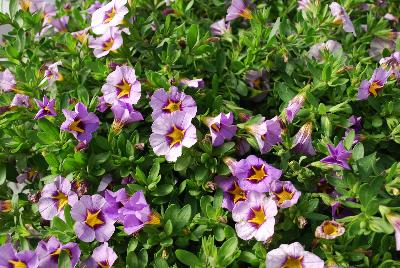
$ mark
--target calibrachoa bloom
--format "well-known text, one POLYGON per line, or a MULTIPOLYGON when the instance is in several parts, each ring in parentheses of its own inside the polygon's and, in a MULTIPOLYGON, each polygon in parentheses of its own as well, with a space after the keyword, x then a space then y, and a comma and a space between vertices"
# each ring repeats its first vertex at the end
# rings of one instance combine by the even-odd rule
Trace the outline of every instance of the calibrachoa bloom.
POLYGON ((281 128, 280 119, 276 116, 270 120, 266 120, 260 123, 252 125, 246 127, 247 131, 254 136, 258 144, 261 153, 264 154, 270 151, 274 145, 281 142, 282 138, 281 137, 281 133, 282 129, 281 128))
POLYGON ((321 160, 321 162, 333 165, 337 165, 345 169, 350 169, 350 165, 349 167, 348 161, 351 156, 351 152, 347 151, 344 146, 342 141, 340 141, 336 148, 331 144, 328 144, 328 148, 330 155, 331 156, 326 157, 321 160))
POLYGON ((98 97, 98 106, 97 104, 96 110, 102 113, 106 111, 108 108, 107 102, 105 101, 104 96, 100 96, 102 97, 98 97))
POLYGON ((272 197, 276 202, 278 207, 283 208, 288 208, 296 204, 301 194, 301 192, 296 189, 293 184, 289 181, 280 181, 278 180, 273 182, 270 189, 270 193, 272 197))
POLYGON ((101 196, 96 194, 91 196, 87 195, 82 196, 78 202, 73 206, 72 205, 71 214, 72 218, 75 220, 74 229, 76 234, 79 239, 85 242, 91 242, 95 239, 100 242, 105 242, 109 240, 115 230, 114 224, 115 220, 112 219, 105 215, 104 210, 106 204, 106 200, 101 196))
POLYGON ((301 93, 297 95, 292 99, 290 100, 286 109, 285 108, 286 119, 288 123, 292 123, 293 120, 302 107, 304 103, 306 97, 304 93, 301 93))
POLYGON ((47 80, 49 85, 51 85, 56 81, 62 81, 63 79, 63 77, 61 73, 59 71, 57 67, 63 63, 60 61, 57 62, 53 63, 48 63, 44 65, 44 74, 45 76, 41 83, 45 82, 47 80))
POLYGON ((318 61, 322 61, 324 59, 322 51, 326 51, 334 55, 340 55, 341 50, 342 52, 342 47, 340 43, 334 40, 327 40, 329 41, 319 43, 312 46, 309 51, 309 57, 314 59, 318 61))
POLYGON ((84 29, 79 31, 73 32, 71 33, 74 38, 76 39, 82 44, 86 43, 86 42, 88 38, 88 29, 84 29))
POLYGON ((10 104, 11 107, 22 107, 29 108, 31 105, 29 96, 28 96, 24 94, 16 94, 13 99, 11 103, 10 104))
POLYGON ((282 175, 282 171, 268 164, 263 160, 253 155, 251 155, 244 159, 241 160, 234 166, 235 170, 234 174, 238 179, 238 183, 240 187, 244 190, 249 191, 254 191, 263 193, 269 191, 272 182, 279 179, 282 175))
POLYGON ((345 230, 345 229, 342 224, 339 223, 335 221, 325 220, 321 225, 316 228, 315 233, 315 237, 319 238, 328 239, 334 239, 344 234, 345 230))
POLYGON ((114 115, 114 119, 112 127, 115 132, 118 133, 120 132, 121 128, 125 125, 129 124, 143 120, 143 117, 141 113, 135 110, 134 110, 132 105, 128 103, 120 101, 116 102, 111 108, 112 111, 114 115))
POLYGON ((268 90, 269 88, 269 79, 268 79, 266 70, 262 69, 260 70, 251 70, 246 73, 245 78, 246 81, 249 86, 255 89, 260 90, 268 90))
POLYGON ((194 79, 190 80, 185 78, 183 79, 181 79, 180 82, 181 85, 185 85, 191 88, 204 88, 205 84, 203 79, 194 79))
POLYGON ((277 207, 274 201, 270 198, 261 193, 254 192, 250 192, 247 197, 247 200, 238 202, 232 210, 232 219, 236 222, 235 227, 236 233, 241 239, 248 240, 252 239, 253 237, 258 241, 264 242, 274 234, 275 216, 277 213, 277 207))
POLYGON ((339 25, 343 25, 344 32, 348 32, 353 33, 354 36, 356 36, 355 30, 352 22, 350 18, 344 8, 336 2, 332 2, 330 5, 330 9, 332 14, 335 18, 333 22, 335 24, 339 25))
POLYGON ((89 268, 104 268, 113 267, 113 265, 117 258, 118 258, 116 254, 113 250, 113 249, 109 247, 107 242, 104 243, 93 250, 93 254, 91 256, 85 263, 85 265, 89 268))
POLYGON ((107 29, 103 35, 97 38, 90 38, 89 43, 89 47, 94 49, 94 51, 93 52, 96 58, 100 58, 105 56, 109 54, 110 51, 114 51, 121 47, 123 43, 123 39, 121 33, 122 31, 120 30, 116 27, 112 27, 108 29, 107 29))
POLYGON ((272 250, 267 253, 266 260, 266 267, 271 268, 318 268, 324 268, 324 261, 314 254, 305 250, 299 242, 295 242, 291 244, 283 244, 279 246, 279 248, 272 250))
POLYGON ((121 24, 123 20, 125 15, 129 12, 127 7, 125 7, 127 0, 112 0, 112 1, 96 10, 92 15, 92 19, 91 23, 92 31, 96 34, 104 34, 111 27, 117 26, 117 25, 121 24))
POLYGON ((3 92, 8 92, 13 90, 16 86, 16 81, 14 75, 8 70, 10 69, 6 69, 2 72, 0 72, 0 93, 3 92))
POLYGON ((39 258, 39 267, 54 268, 58 268, 58 260, 61 253, 63 251, 67 252, 70 258, 72 268, 76 266, 79 260, 81 253, 81 251, 77 243, 70 242, 64 245, 60 243, 59 239, 52 237, 46 242, 42 240, 37 244, 36 252, 39 258))
POLYGON ((196 115, 197 111, 197 107, 195 102, 193 98, 189 95, 187 95, 183 92, 179 92, 177 87, 172 86, 169 92, 167 92, 162 88, 157 90, 151 97, 150 104, 153 110, 152 114, 152 118, 156 119, 163 114, 169 114, 173 115, 179 112, 183 112, 192 118, 196 115))
POLYGON ((18 252, 17 253, 11 243, 8 243, 0 247, 0 267, 3 268, 38 268, 38 257, 36 253, 34 251, 26 250, 18 252))
POLYGON ((384 70, 385 68, 388 72, 389 70, 389 75, 393 74, 394 75, 395 75, 397 79, 400 79, 400 52, 398 51, 396 51, 388 57, 382 58, 379 62, 379 63, 384 70))
POLYGON ((373 39, 370 44, 369 55, 375 59, 379 61, 381 59, 383 51, 386 49, 390 51, 393 51, 395 48, 395 43, 393 40, 387 39, 377 38, 377 37, 373 39))
POLYGON ((310 5, 311 5, 311 1, 309 0, 298 0, 298 10, 305 10, 309 9, 310 5))
POLYGON ((233 123, 234 117, 232 112, 226 114, 222 113, 221 113, 217 116, 213 118, 208 117, 204 119, 205 124, 209 127, 211 133, 212 141, 213 146, 219 146, 223 144, 225 140, 231 140, 235 135, 237 130, 237 126, 233 125, 233 123))
POLYGON ((226 22, 225 19, 222 19, 217 21, 212 24, 211 24, 210 28, 212 35, 217 36, 221 36, 230 31, 230 22, 226 22))
POLYGON ((123 188, 115 192, 108 190, 105 191, 104 196, 106 201, 106 205, 104 209, 104 213, 109 217, 114 220, 122 222, 123 218, 122 209, 125 203, 129 200, 129 196, 126 192, 125 188, 123 188))
POLYGON ((135 74, 135 70, 131 67, 123 65, 125 66, 117 66, 115 70, 108 75, 106 81, 101 90, 104 95, 104 102, 111 104, 116 104, 120 101, 128 103, 132 105, 136 104, 139 100, 141 96, 141 83, 137 78, 135 74))
POLYGON ((152 133, 150 136, 150 143, 156 155, 165 155, 166 160, 174 163, 182 153, 182 148, 185 147, 189 148, 197 142, 196 131, 195 127, 191 122, 192 116, 184 112, 175 112, 173 115, 163 114, 154 121, 152 125, 152 133))
POLYGON ((238 184, 237 178, 233 176, 229 177, 217 176, 215 179, 216 184, 222 189, 224 193, 224 197, 222 203, 222 207, 228 209, 226 210, 232 211, 233 208, 237 202, 246 200, 247 198, 247 192, 241 189, 238 184))
POLYGON ((313 148, 311 136, 312 132, 312 122, 307 122, 300 128, 299 132, 295 135, 293 145, 293 149, 295 152, 302 153, 306 155, 312 156, 316 154, 315 149, 313 148))
POLYGON ((244 1, 246 0, 232 0, 231 4, 227 11, 226 21, 230 21, 240 17, 242 17, 249 20, 252 19, 252 15, 251 11, 248 7, 248 6, 244 1))
POLYGON ((386 214, 386 216, 388 220, 393 227, 395 232, 396 248, 397 251, 400 251, 400 215, 398 214, 392 213, 388 213, 390 214, 386 214))
POLYGON ((104 6, 104 4, 96 0, 92 5, 91 4, 87 10, 88 14, 92 14, 97 10, 104 6))
POLYGON ((67 25, 69 21, 69 16, 62 16, 61 18, 52 20, 51 23, 52 26, 59 32, 67 32, 68 30, 67 25))
POLYGON ((17 182, 20 183, 29 182, 29 183, 34 181, 36 179, 40 177, 41 175, 37 170, 33 169, 28 167, 29 168, 24 169, 16 178, 17 182))
POLYGON ((77 140, 87 143, 92 139, 92 133, 96 131, 99 126, 99 120, 97 116, 93 113, 88 112, 86 106, 82 103, 77 103, 75 106, 75 111, 63 109, 64 116, 66 117, 66 121, 62 122, 61 129, 62 130, 72 133, 77 140))
POLYGON ((35 101, 40 109, 39 110, 37 114, 35 115, 34 119, 38 119, 42 118, 46 116, 57 116, 57 114, 54 108, 55 104, 55 99, 48 100, 47 96, 44 96, 42 101, 35 99, 35 101))
POLYGON ((52 220, 56 216, 61 217, 59 218, 64 219, 64 207, 68 204, 73 206, 78 200, 76 193, 71 190, 71 183, 66 179, 60 176, 57 176, 54 182, 49 184, 45 185, 41 193, 41 196, 39 200, 39 211, 42 217, 47 220, 52 220))
POLYGON ((386 84, 388 76, 390 75, 390 73, 381 68, 377 68, 374 72, 370 80, 363 80, 361 84, 359 89, 357 98, 358 100, 362 100, 366 99, 370 96, 372 95, 376 97, 385 84, 386 84))

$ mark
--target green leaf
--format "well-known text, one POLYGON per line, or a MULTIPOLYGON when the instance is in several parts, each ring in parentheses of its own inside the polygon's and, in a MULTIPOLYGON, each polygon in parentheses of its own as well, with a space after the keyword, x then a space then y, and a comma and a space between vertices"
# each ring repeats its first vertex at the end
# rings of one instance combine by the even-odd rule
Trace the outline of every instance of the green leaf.
POLYGON ((62 250, 59 256, 58 263, 58 268, 69 268, 71 267, 71 263, 69 255, 67 251, 66 250, 62 250))
POLYGON ((178 229, 182 228, 188 224, 191 217, 191 208, 190 204, 187 204, 181 209, 177 215, 177 219, 179 220, 175 226, 178 229))
POLYGON ((357 161, 357 165, 359 170, 359 172, 362 178, 368 178, 373 172, 375 168, 376 160, 376 153, 371 154, 357 161))
POLYGON ((10 0, 9 3, 9 10, 10 16, 13 20, 14 18, 14 17, 18 10, 18 6, 19 2, 18 0, 10 0))
POLYGON ((361 203, 364 207, 368 207, 367 206, 370 201, 374 196, 374 192, 375 190, 371 188, 369 183, 365 183, 361 185, 359 189, 359 198, 361 203))
POLYGON ((344 141, 344 145, 347 150, 350 150, 353 145, 355 137, 355 131, 352 129, 348 134, 346 137, 344 141))
POLYGON ((280 24, 280 17, 278 17, 274 24, 274 25, 270 33, 268 38, 267 43, 269 43, 271 39, 275 36, 279 28, 280 24))
POLYGON ((359 142, 360 143, 357 143, 353 149, 352 156, 352 158, 356 161, 364 157, 364 148, 363 144, 359 142))
POLYGON ((199 30, 198 25, 194 24, 192 25, 191 25, 188 31, 187 36, 187 47, 188 45, 189 49, 193 49, 193 48, 196 44, 198 42, 199 36, 199 30))
POLYGON ((178 260, 184 264, 189 266, 192 267, 202 266, 202 263, 198 257, 192 253, 188 251, 180 249, 179 249, 175 251, 175 254, 178 260))
POLYGON ((218 263, 220 263, 222 265, 227 265, 227 263, 224 263, 228 260, 231 259, 232 255, 238 250, 238 241, 236 237, 231 237, 231 238, 224 242, 222 246, 220 248, 218 252, 218 263))
POLYGON ((4 164, 0 164, 0 185, 4 184, 4 183, 6 179, 6 165, 4 164))
POLYGON ((181 156, 180 156, 175 163, 174 168, 175 171, 182 171, 187 169, 191 162, 191 155, 189 154, 185 154, 181 156))
POLYGON ((59 130, 55 125, 45 118, 44 118, 37 120, 40 130, 41 130, 45 133, 48 142, 53 142, 58 140, 59 138, 59 130))

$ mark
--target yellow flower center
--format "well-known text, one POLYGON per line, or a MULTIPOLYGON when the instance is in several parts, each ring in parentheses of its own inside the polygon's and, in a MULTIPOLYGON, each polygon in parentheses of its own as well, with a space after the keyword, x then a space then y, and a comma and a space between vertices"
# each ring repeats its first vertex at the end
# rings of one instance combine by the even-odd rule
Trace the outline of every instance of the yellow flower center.
POLYGON ((267 175, 267 173, 265 171, 265 166, 264 164, 259 167, 255 166, 252 166, 252 172, 253 174, 249 177, 246 179, 249 180, 258 182, 264 179, 267 175))
POLYGON ((105 14, 105 18, 103 22, 104 23, 108 23, 113 19, 116 14, 116 11, 114 6, 112 9, 105 14))
POLYGON ((156 225, 160 224, 160 215, 158 213, 152 212, 149 217, 150 218, 148 222, 145 223, 147 224, 156 225))
POLYGON ((116 86, 120 91, 117 97, 120 98, 124 97, 125 96, 129 97, 131 89, 131 85, 124 79, 122 79, 121 83, 116 86))
POLYGON ((242 17, 249 20, 252 19, 252 15, 251 10, 250 10, 247 8, 245 8, 240 15, 242 17))
POLYGON ((96 227, 95 226, 104 224, 104 223, 98 216, 101 211, 101 210, 96 211, 98 212, 92 213, 88 210, 87 211, 87 216, 85 222, 86 224, 92 228, 96 227))
POLYGON ((175 145, 182 142, 183 139, 185 134, 185 130, 182 130, 178 128, 174 125, 173 128, 173 130, 166 136, 170 138, 170 148, 171 148, 175 145))
POLYGON ((110 268, 110 266, 107 260, 104 262, 97 262, 98 266, 101 268, 110 268))
POLYGON ((54 252, 49 255, 53 256, 57 256, 60 255, 62 250, 60 246, 59 248, 57 248, 54 252))
POLYGON ((378 93, 376 92, 382 88, 382 86, 381 86, 375 82, 374 82, 370 85, 369 90, 369 91, 372 95, 373 93, 373 96, 377 96, 378 93))
POLYGON ((266 219, 266 217, 263 208, 259 207, 261 208, 257 209, 251 208, 252 211, 254 215, 251 219, 248 220, 249 223, 254 223, 258 225, 258 227, 264 223, 266 219))
POLYGON ((281 268, 303 268, 302 262, 303 256, 297 257, 299 258, 294 258, 290 256, 288 256, 285 262, 281 268))
POLYGON ((333 20, 333 24, 338 25, 344 24, 343 23, 343 22, 342 18, 338 16, 339 17, 337 17, 333 20))
POLYGON ((32 4, 30 0, 20 0, 20 3, 19 1, 22 10, 27 11, 28 11, 31 5, 32 4))
POLYGON ((70 124, 69 128, 71 131, 75 131, 79 133, 83 133, 84 131, 79 124, 81 123, 81 119, 74 121, 70 124))
POLYGON ((170 99, 168 99, 168 104, 166 105, 162 108, 163 110, 168 112, 171 113, 181 110, 181 101, 177 102, 170 99))
POLYGON ((19 260, 18 261, 10 260, 8 262, 13 265, 11 266, 14 268, 27 268, 27 265, 23 262, 19 260))
POLYGON ((50 110, 48 106, 46 106, 42 109, 45 111, 50 112, 50 110))
POLYGON ((75 38, 78 39, 79 42, 83 44, 87 39, 87 34, 85 33, 76 33, 75 38))
POLYGON ((274 193, 277 198, 278 198, 278 202, 280 205, 284 203, 286 201, 291 200, 294 194, 294 192, 289 192, 285 190, 287 189, 283 188, 282 192, 278 193, 274 193))
POLYGON ((234 181, 233 189, 227 192, 230 193, 232 196, 233 194, 233 199, 234 203, 235 203, 242 200, 246 200, 246 194, 238 185, 236 181, 234 181))
POLYGON ((58 192, 57 195, 52 197, 54 199, 58 201, 58 210, 61 211, 64 207, 67 203, 68 205, 68 196, 67 196, 61 192, 58 192))
POLYGON ((261 83, 261 78, 256 79, 253 83, 254 85, 254 88, 259 89, 260 89, 261 83))
POLYGON ((217 126, 215 122, 214 124, 211 125, 211 127, 215 132, 219 132, 220 131, 220 127, 217 126))
POLYGON ((338 227, 334 224, 330 222, 327 223, 323 225, 325 226, 322 227, 324 234, 332 236, 338 235, 338 227))
POLYGON ((114 43, 114 39, 112 38, 108 39, 110 40, 104 42, 103 45, 103 50, 106 51, 111 50, 112 47, 114 43))

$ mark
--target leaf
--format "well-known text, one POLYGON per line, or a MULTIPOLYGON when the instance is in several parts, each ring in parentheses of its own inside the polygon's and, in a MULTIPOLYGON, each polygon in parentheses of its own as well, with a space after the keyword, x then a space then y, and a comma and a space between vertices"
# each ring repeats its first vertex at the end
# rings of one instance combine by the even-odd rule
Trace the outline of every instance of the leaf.
POLYGON ((238 249, 238 241, 236 237, 231 237, 231 238, 224 242, 222 246, 220 248, 218 252, 218 264, 219 262, 222 266, 224 264, 226 260, 229 260, 232 256, 238 249))
POLYGON ((194 24, 192 25, 191 25, 188 31, 187 36, 187 47, 188 45, 189 49, 193 49, 193 48, 196 44, 198 42, 199 36, 199 30, 198 25, 194 24))
POLYGON ((371 154, 357 161, 357 165, 359 170, 359 172, 362 178, 368 178, 373 172, 375 168, 376 160, 376 153, 371 154))
POLYGON ((181 209, 177 215, 178 223, 174 226, 178 229, 182 228, 188 224, 191 217, 191 208, 190 204, 187 204, 181 209))
POLYGON ((364 157, 364 148, 363 144, 359 142, 360 143, 357 143, 353 149, 352 154, 352 158, 356 161, 364 157))
POLYGON ((18 6, 19 2, 18 0, 10 0, 9 3, 9 10, 10 16, 13 20, 14 18, 14 17, 18 10, 18 6))
POLYGON ((175 163, 174 168, 175 171, 182 171, 187 169, 191 162, 191 155, 189 154, 185 154, 181 156, 180 156, 175 163))
POLYGON ((4 164, 0 164, 0 185, 4 184, 4 183, 6 179, 6 165, 4 164))
POLYGON ((274 25, 270 33, 268 38, 267 43, 269 43, 271 39, 275 36, 279 28, 280 24, 280 17, 278 17, 274 24, 274 25))
POLYGON ((46 134, 48 142, 53 141, 53 142, 58 140, 59 136, 59 130, 55 125, 45 118, 44 118, 37 120, 39 128, 46 134))
POLYGON ((344 141, 344 145, 347 150, 350 150, 353 145, 355 137, 355 131, 352 129, 348 134, 346 137, 344 141))
POLYGON ((69 255, 67 251, 66 250, 62 250, 59 256, 58 263, 58 268, 69 268, 71 267, 71 263, 69 255))
POLYGON ((178 260, 184 264, 189 266, 191 267, 202 266, 202 263, 198 257, 192 253, 188 251, 180 249, 179 249, 175 251, 175 254, 178 260))
POLYGON ((373 194, 374 189, 371 189, 369 183, 365 183, 361 185, 359 189, 359 198, 361 203, 364 207, 368 207, 367 206, 370 201, 374 196, 374 192, 373 194))

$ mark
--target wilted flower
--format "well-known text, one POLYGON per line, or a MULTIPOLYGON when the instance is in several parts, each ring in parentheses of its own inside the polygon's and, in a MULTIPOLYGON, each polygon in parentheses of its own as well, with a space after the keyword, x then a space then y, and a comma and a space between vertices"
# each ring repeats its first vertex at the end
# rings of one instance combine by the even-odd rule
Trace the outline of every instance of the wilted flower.
POLYGON ((359 89, 357 98, 358 100, 362 100, 367 99, 370 95, 376 96, 378 95, 378 91, 381 90, 386 83, 387 79, 390 74, 390 73, 381 68, 377 68, 374 72, 370 80, 363 80, 361 84, 359 89))
POLYGON ((0 212, 5 213, 7 213, 11 211, 13 207, 12 206, 12 201, 10 200, 0 200, 0 212))
POLYGON ((25 168, 16 178, 17 182, 20 183, 27 182, 31 182, 38 178, 38 177, 42 175, 36 170, 31 168, 25 168))
POLYGON ((135 110, 134 110, 132 105, 128 103, 120 101, 116 102, 111 108, 112 111, 114 115, 114 119, 112 127, 115 132, 115 133, 119 133, 122 127, 125 125, 129 124, 143 120, 143 117, 141 113, 135 110))
POLYGON ((123 43, 123 39, 121 33, 122 31, 120 30, 116 27, 112 27, 107 29, 103 35, 97 38, 90 38, 89 43, 89 47, 94 49, 94 54, 96 58, 100 58, 109 54, 110 51, 114 51, 121 47, 123 43))
POLYGON ((36 115, 35 115, 34 119, 38 119, 42 118, 46 116, 57 116, 57 114, 54 108, 55 104, 55 99, 48 100, 47 96, 44 96, 42 101, 35 99, 35 101, 40 109, 36 115))
POLYGON ((275 216, 277 213, 277 207, 274 201, 270 198, 261 193, 254 192, 250 192, 247 197, 247 200, 238 202, 232 210, 232 219, 236 222, 235 227, 236 233, 241 239, 248 240, 252 239, 253 237, 258 241, 264 242, 274 234, 275 216))
POLYGON ((99 1, 96 0, 92 5, 91 4, 87 10, 88 14, 92 14, 97 10, 104 6, 104 4, 99 1))
POLYGON ((183 85, 185 85, 191 88, 204 88, 205 84, 203 79, 193 79, 191 80, 184 78, 180 80, 180 84, 183 85))
POLYGON ((311 0, 298 0, 298 10, 308 10, 311 4, 311 0))
POLYGON ((314 254, 305 250, 300 243, 296 242, 290 244, 283 244, 279 246, 279 248, 272 250, 267 253, 266 260, 266 267, 271 268, 293 267, 294 268, 324 268, 324 261, 314 254))
POLYGON ((342 47, 340 43, 334 40, 327 40, 329 41, 319 43, 312 46, 309 51, 309 57, 314 59, 318 61, 322 61, 323 59, 323 51, 326 51, 334 55, 340 55, 342 52, 342 47))
POLYGON ((92 254, 90 258, 85 262, 86 267, 89 268, 104 268, 113 267, 113 265, 117 258, 117 254, 113 251, 113 249, 109 247, 107 242, 106 242, 94 249, 92 254))
POLYGON ((378 60, 380 60, 382 56, 382 52, 386 49, 390 51, 393 51, 395 48, 395 43, 393 40, 378 38, 374 38, 371 42, 370 44, 369 55, 375 59, 378 60))
POLYGON ((328 239, 334 239, 344 234, 345 230, 345 229, 342 224, 339 223, 333 220, 332 221, 328 220, 325 220, 321 225, 316 228, 315 233, 315 237, 319 238, 328 239))
POLYGON ((72 191, 70 182, 66 179, 60 176, 57 176, 54 182, 44 186, 39 201, 39 211, 43 219, 52 220, 56 216, 64 220, 64 207, 68 204, 72 206, 78 201, 78 197, 75 192, 72 191))
POLYGON ((16 81, 14 76, 10 71, 9 69, 6 69, 2 72, 0 72, 0 93, 3 92, 8 92, 13 90, 16 86, 16 81))
POLYGON ((251 11, 248 7, 248 6, 244 1, 246 0, 232 0, 231 4, 227 11, 226 21, 230 21, 240 17, 242 17, 249 20, 252 19, 252 15, 251 11))
POLYGON ((0 267, 9 268, 38 268, 38 257, 36 253, 34 251, 26 250, 20 252, 16 252, 16 251, 10 242, 1 246, 0 247, 0 267))
POLYGON ((62 16, 62 17, 57 19, 53 19, 51 22, 51 25, 59 32, 67 32, 68 30, 67 25, 69 20, 69 16, 62 16))
POLYGON ((278 207, 283 208, 288 208, 296 204, 301 194, 301 192, 296 189, 292 183, 293 182, 287 181, 282 181, 276 180, 271 184, 270 193, 271 197, 276 201, 278 207))
POLYGON ((345 169, 350 169, 350 167, 348 163, 348 161, 351 156, 351 152, 347 151, 344 146, 342 141, 340 141, 336 148, 331 144, 328 144, 328 149, 330 154, 331 155, 321 160, 321 162, 333 165, 337 165, 344 168, 345 169))
POLYGON ((215 179, 216 184, 222 189, 224 193, 224 197, 222 203, 222 207, 228 209, 226 210, 232 211, 232 210, 237 202, 246 200, 247 198, 247 192, 241 189, 238 184, 237 178, 233 176, 229 177, 217 176, 215 179))
POLYGON ((257 124, 251 125, 246 128, 248 132, 254 136, 258 144, 261 153, 264 154, 270 151, 274 145, 281 142, 282 138, 281 137, 281 133, 282 129, 281 128, 280 119, 276 116, 270 120, 266 120, 262 122, 257 124))
POLYGON ((386 216, 388 220, 393 227, 395 232, 396 248, 397 251, 400 251, 400 215, 398 214, 392 213, 388 213, 390 214, 386 214, 386 216))
POLYGON ((295 135, 293 145, 293 150, 298 153, 302 153, 306 155, 312 156, 316 154, 315 149, 313 148, 311 136, 312 132, 312 122, 307 122, 300 128, 299 132, 295 135))
POLYGON ((292 123, 293 120, 302 107, 304 103, 306 97, 304 93, 300 93, 290 100, 286 109, 285 108, 286 119, 288 123, 292 123))
POLYGON ((58 263, 59 257, 62 251, 65 251, 69 255, 71 263, 71 267, 75 267, 80 259, 81 251, 77 243, 70 242, 64 245, 60 243, 60 241, 55 237, 53 236, 46 242, 42 240, 37 244, 36 252, 39 258, 39 267, 54 268, 58 268, 58 263))
POLYGON ((235 135, 237 130, 237 126, 233 125, 233 119, 234 121, 233 113, 231 112, 226 114, 222 113, 221 113, 217 116, 213 118, 208 117, 204 119, 205 124, 209 127, 211 134, 212 142, 213 146, 219 146, 223 144, 225 140, 231 140, 235 135))
POLYGON ((191 122, 192 116, 184 112, 175 112, 173 115, 163 114, 154 121, 152 125, 152 133, 150 136, 150 143, 156 155, 165 155, 166 160, 174 163, 182 153, 182 148, 185 147, 189 148, 197 142, 196 131, 195 127, 191 122))
POLYGON ((388 57, 382 58, 379 62, 379 63, 383 69, 387 70, 390 73, 387 75, 395 75, 397 79, 400 79, 400 52, 398 51, 396 51, 388 57))
POLYGON ((263 70, 251 70, 246 73, 245 78, 246 81, 249 86, 255 89, 260 90, 268 90, 270 86, 269 85, 269 79, 268 79, 266 70, 262 69, 263 70))
POLYGON ((11 103, 10 104, 11 107, 22 107, 29 108, 31 105, 29 96, 22 94, 16 94, 13 99, 11 103))
POLYGON ((126 192, 125 188, 121 188, 121 189, 115 192, 108 190, 105 191, 104 196, 106 201, 106 205, 104 209, 104 212, 107 216, 116 221, 122 222, 123 218, 122 209, 125 203, 129 200, 129 196, 126 192))
POLYGON ((213 36, 221 36, 230 31, 230 22, 226 22, 225 19, 222 19, 217 21, 212 24, 211 23, 210 29, 213 36))
POLYGON ((72 190, 80 197, 87 193, 88 187, 88 183, 85 181, 73 181, 71 185, 72 190))
POLYGON ((127 7, 125 7, 127 0, 113 0, 105 5, 97 9, 92 15, 92 19, 91 23, 92 31, 96 34, 103 34, 107 32, 110 28, 118 25, 122 23, 124 17, 129 11, 127 7))
POLYGON ((355 30, 352 22, 350 18, 345 10, 341 5, 336 2, 332 2, 330 5, 330 9, 332 14, 335 18, 333 22, 335 24, 339 25, 343 25, 344 32, 348 32, 353 33, 354 36, 356 36, 355 30))

